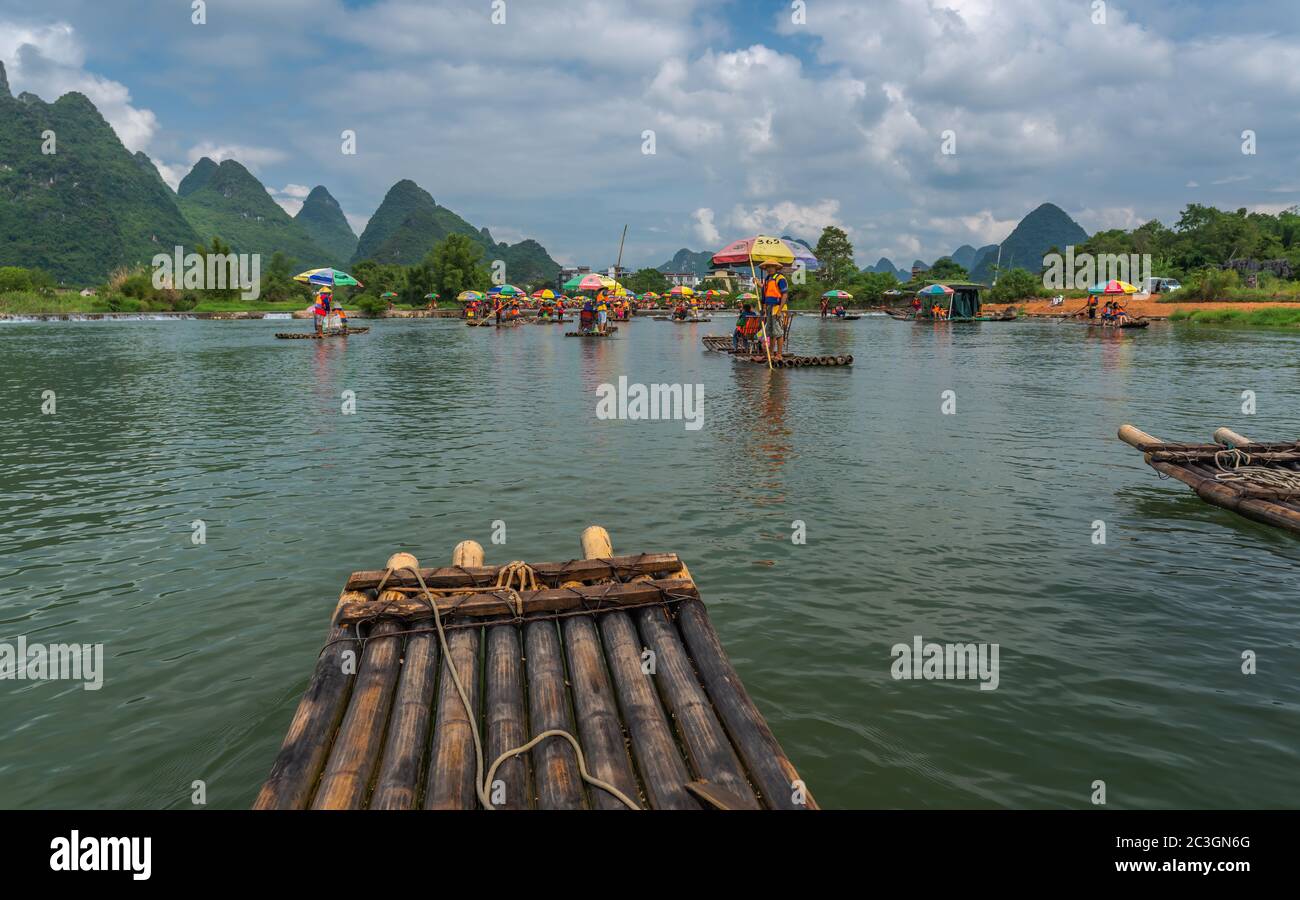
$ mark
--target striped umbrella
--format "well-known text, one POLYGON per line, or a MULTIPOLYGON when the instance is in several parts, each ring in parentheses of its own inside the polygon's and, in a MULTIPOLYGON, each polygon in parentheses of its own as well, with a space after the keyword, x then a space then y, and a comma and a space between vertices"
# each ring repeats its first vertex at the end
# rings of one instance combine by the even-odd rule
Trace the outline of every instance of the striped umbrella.
POLYGON ((841 290, 829 290, 821 296, 825 299, 852 300, 854 296, 851 293, 841 290))
POLYGON ((1138 289, 1130 283, 1118 280, 1112 280, 1103 284, 1099 283, 1089 288, 1089 293, 1093 294, 1108 295, 1125 295, 1137 293, 1138 289))
POLYGON ((933 284, 916 292, 921 295, 937 296, 947 296, 954 293, 953 289, 947 285, 939 284, 933 284))
POLYGON ((317 268, 294 276, 294 281, 316 285, 341 286, 364 286, 347 273, 331 268, 317 268))
POLYGON ((457 301, 465 303, 476 301, 481 301, 485 299, 485 295, 481 292, 472 290, 467 290, 460 293, 457 297, 457 301))
POLYGON ((531 296, 535 299, 554 300, 558 295, 552 290, 548 288, 544 288, 533 292, 531 296))

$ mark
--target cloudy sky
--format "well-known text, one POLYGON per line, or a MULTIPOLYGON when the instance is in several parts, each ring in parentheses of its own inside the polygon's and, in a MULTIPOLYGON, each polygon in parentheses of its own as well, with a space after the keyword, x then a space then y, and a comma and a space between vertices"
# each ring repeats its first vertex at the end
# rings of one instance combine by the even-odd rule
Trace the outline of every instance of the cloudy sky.
POLYGON ((327 185, 359 231, 394 181, 411 177, 442 203, 505 241, 535 236, 562 262, 610 265, 624 222, 630 225, 625 261, 658 264, 678 248, 711 249, 760 230, 815 239, 827 223, 847 229, 863 265, 887 255, 899 265, 1001 240, 1025 213, 1043 201, 1055 201, 1090 231, 1160 219, 1169 225, 1188 201, 1275 211, 1300 203, 1300 17, 1295 0, 731 0, 206 0, 206 24, 194 24, 191 0, 0 0, 0 52, 15 92, 28 90, 50 100, 73 89, 90 95, 130 149, 146 151, 173 185, 200 156, 239 159, 293 212, 311 185, 327 185), (342 130, 356 132, 357 154, 342 153, 342 130), (1255 132, 1256 153, 1241 152, 1246 130, 1255 132))

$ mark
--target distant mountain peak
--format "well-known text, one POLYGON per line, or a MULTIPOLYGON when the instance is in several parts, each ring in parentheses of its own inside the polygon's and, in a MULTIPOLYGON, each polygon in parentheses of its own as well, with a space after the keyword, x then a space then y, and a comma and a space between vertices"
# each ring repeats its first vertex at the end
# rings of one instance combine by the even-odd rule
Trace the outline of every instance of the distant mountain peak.
POLYGON ((3 61, 0 61, 0 87, 3 91, 3 99, 11 99, 12 96, 3 61))
POLYGON ((198 160, 187 175, 180 182, 177 192, 180 197, 185 197, 200 189, 210 181, 213 175, 218 169, 217 164, 211 159, 205 156, 198 160))
POLYGON ((336 199, 322 186, 316 186, 309 194, 295 218, 319 246, 330 254, 335 267, 346 266, 357 248, 357 237, 336 199))
POLYGON ((1063 250, 1066 246, 1079 244, 1087 239, 1088 233, 1060 207, 1045 201, 1025 216, 1006 239, 992 248, 992 252, 982 253, 971 275, 974 281, 988 281, 994 276, 993 267, 999 263, 1003 271, 1020 267, 1035 274, 1041 270, 1043 257, 1053 246, 1063 250))
POLYGON ((687 248, 680 248, 672 258, 656 267, 660 272, 675 272, 682 273, 687 272, 702 275, 708 274, 713 271, 712 260, 713 253, 709 251, 692 251, 687 248))

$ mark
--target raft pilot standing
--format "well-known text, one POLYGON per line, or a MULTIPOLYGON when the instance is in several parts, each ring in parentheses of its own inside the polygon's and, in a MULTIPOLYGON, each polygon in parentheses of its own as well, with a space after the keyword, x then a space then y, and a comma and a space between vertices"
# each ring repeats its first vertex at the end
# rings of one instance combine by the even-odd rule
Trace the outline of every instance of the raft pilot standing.
POLYGON ((780 358, 783 352, 785 339, 784 324, 781 320, 786 310, 789 288, 788 281, 780 271, 781 263, 771 260, 760 263, 765 274, 760 295, 763 304, 764 328, 771 347, 773 357, 780 358))

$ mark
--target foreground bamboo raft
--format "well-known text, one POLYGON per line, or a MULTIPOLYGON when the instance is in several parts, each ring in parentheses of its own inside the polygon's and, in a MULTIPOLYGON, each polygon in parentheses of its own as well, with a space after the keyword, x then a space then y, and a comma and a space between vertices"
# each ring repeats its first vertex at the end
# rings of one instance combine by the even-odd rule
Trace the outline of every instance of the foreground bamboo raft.
POLYGON ((450 568, 418 569, 437 606, 449 655, 444 653, 427 597, 413 573, 419 563, 408 554, 394 554, 386 570, 354 572, 339 599, 328 638, 255 809, 480 809, 484 795, 495 809, 626 809, 617 795, 583 780, 574 748, 560 736, 543 737, 531 750, 507 757, 480 783, 471 720, 480 734, 484 772, 502 755, 555 728, 577 739, 589 774, 615 788, 640 809, 809 809, 817 806, 745 689, 721 645, 687 568, 674 553, 615 557, 606 531, 593 525, 582 534, 583 558, 562 563, 483 565, 483 548, 470 540, 456 546, 450 568), (471 707, 468 713, 449 666, 453 663, 471 707))
POLYGON ((1300 533, 1300 442, 1257 443, 1225 427, 1215 430, 1212 444, 1184 444, 1164 442, 1126 423, 1119 429, 1118 438, 1143 452, 1145 461, 1158 472, 1190 486, 1202 500, 1260 522, 1300 533))

